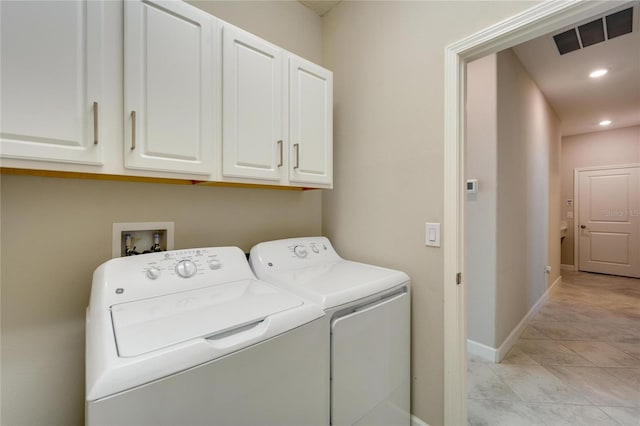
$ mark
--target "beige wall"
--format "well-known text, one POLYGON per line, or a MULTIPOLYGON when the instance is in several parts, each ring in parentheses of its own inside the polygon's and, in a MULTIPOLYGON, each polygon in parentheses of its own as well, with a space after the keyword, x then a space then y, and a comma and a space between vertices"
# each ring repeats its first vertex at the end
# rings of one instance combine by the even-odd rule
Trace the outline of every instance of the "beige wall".
POLYGON ((467 82, 467 156, 466 173, 469 178, 478 178, 480 182, 478 195, 467 195, 465 218, 466 243, 465 250, 468 295, 467 308, 468 338, 497 350, 551 284, 559 276, 560 250, 558 199, 560 183, 559 176, 560 135, 558 118, 511 49, 469 63, 467 82), (552 274, 547 278, 543 272, 546 265, 552 266, 552 274))
MULTIPOLYGON (((562 219, 560 206, 561 200, 561 134, 560 123, 556 123, 557 125, 552 131, 554 142, 549 146, 548 181, 548 236, 547 240, 548 248, 548 258, 547 263, 552 269, 547 278, 547 286, 552 285, 557 279, 561 277, 561 223, 562 219)), ((557 116, 553 113, 549 112, 557 121, 557 116)))
POLYGON ((276 45, 284 48, 315 63, 322 64, 321 34, 322 28, 322 21, 312 10, 294 1, 256 1, 234 0, 229 1, 207 0, 187 0, 187 2, 225 21, 244 29, 276 45))
MULTIPOLYGON (((0 423, 8 425, 80 425, 84 423, 84 314, 88 301, 93 270, 111 256, 112 222, 175 221, 175 248, 206 246, 236 245, 248 251, 255 242, 277 238, 321 234, 321 192, 222 188, 47 178, 3 175, 0 182, 1 210, 1 259, 2 410, 0 423)), ((219 15, 225 20, 259 34, 265 39, 319 63, 322 57, 320 18, 298 2, 216 3, 198 2, 197 6, 219 15)))
POLYGON ((567 212, 574 212, 574 206, 567 206, 567 199, 574 199, 574 168, 625 164, 640 163, 640 126, 633 126, 619 129, 562 137, 561 169, 562 177, 561 216, 568 224, 568 232, 562 243, 562 264, 574 265, 574 220, 567 217, 567 212))
POLYGON ((549 285, 559 276, 560 217, 550 217, 550 204, 557 201, 557 191, 549 191, 554 186, 559 187, 557 160, 561 137, 558 118, 534 82, 511 49, 498 53, 498 193, 497 220, 498 224, 496 302, 496 348, 502 343, 544 293, 549 285), (545 275, 544 268, 553 262, 556 266, 551 275, 545 275), (551 255, 558 256, 552 260, 551 255))
POLYGON ((467 113, 465 155, 465 175, 470 179, 478 179, 479 189, 478 194, 467 194, 465 206, 465 268, 467 288, 467 336, 470 340, 495 348, 496 295, 497 211, 497 124, 497 55, 493 54, 467 64, 467 113))
MULTIPOLYGON (((508 1, 482 2, 342 1, 323 18, 323 42, 325 65, 334 71, 334 156, 335 190, 323 193, 323 230, 334 242, 338 250, 346 257, 405 270, 412 278, 412 412, 432 426, 443 424, 443 274, 442 249, 425 247, 425 222, 443 222, 443 114, 444 50, 445 46, 532 6, 533 2, 508 1)), ((447 223, 443 223, 443 232, 447 232, 447 223)))

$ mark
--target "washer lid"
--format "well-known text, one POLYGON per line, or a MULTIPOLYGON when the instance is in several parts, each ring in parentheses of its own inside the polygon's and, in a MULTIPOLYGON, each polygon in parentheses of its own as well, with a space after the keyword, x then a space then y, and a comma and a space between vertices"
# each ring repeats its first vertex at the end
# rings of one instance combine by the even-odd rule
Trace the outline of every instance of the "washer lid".
POLYGON ((264 320, 269 316, 304 304, 298 297, 259 281, 245 280, 131 302, 113 305, 111 309, 112 321, 119 357, 133 357, 181 342, 200 337, 209 337, 264 320))

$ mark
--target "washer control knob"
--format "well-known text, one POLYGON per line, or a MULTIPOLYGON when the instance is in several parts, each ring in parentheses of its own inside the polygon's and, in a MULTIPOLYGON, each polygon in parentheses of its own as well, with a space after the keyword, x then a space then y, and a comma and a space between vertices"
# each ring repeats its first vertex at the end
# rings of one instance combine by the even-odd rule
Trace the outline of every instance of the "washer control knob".
POLYGON ((317 246, 313 245, 314 246, 311 246, 313 252, 317 254, 319 253, 319 250, 317 246))
POLYGON ((180 260, 175 267, 175 270, 178 275, 183 278, 189 278, 195 275, 197 271, 196 265, 190 260, 180 260))
POLYGON ((210 269, 215 270, 220 269, 222 265, 219 259, 212 259, 209 263, 209 265, 210 269))
POLYGON ((307 251, 306 247, 303 245, 296 245, 293 250, 295 255, 300 258, 302 258, 306 257, 308 252, 307 251))
POLYGON ((152 280, 159 278, 160 274, 160 269, 154 266, 150 266, 152 267, 147 268, 146 273, 147 278, 151 279, 152 280))

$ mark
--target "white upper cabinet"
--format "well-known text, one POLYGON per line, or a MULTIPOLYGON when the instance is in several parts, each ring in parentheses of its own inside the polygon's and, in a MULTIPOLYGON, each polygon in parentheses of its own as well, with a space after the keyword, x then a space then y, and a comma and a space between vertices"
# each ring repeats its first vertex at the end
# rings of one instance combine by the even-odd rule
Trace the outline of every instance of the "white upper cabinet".
POLYGON ((222 173, 223 177, 248 178, 276 181, 280 181, 284 168, 284 155, 283 90, 283 51, 267 42, 255 36, 225 23, 223 30, 223 168, 222 173))
POLYGON ((255 36, 228 24, 223 25, 223 168, 222 175, 224 180, 268 181, 285 185, 331 187, 332 181, 332 72, 287 52, 255 36))
POLYGON ((174 0, 136 0, 0 1, 0 81, 0 166, 29 169, 212 181, 327 188, 332 188, 332 73, 250 33, 222 21, 188 3, 174 0))
POLYGON ((1 83, 0 156, 8 158, 100 165, 103 160, 102 152, 101 123, 103 51, 103 3, 96 1, 0 1, 1 27, 1 83))
POLYGON ((219 98, 220 77, 219 66, 220 53, 219 48, 220 24, 216 19, 204 12, 183 2, 147 0, 124 1, 124 65, 124 132, 125 138, 124 157, 127 168, 212 175, 216 166, 220 127, 219 98))
POLYGON ((289 121, 290 181, 294 183, 328 185, 332 185, 333 125, 333 73, 317 65, 291 54, 289 65, 289 84, 290 112, 289 121))

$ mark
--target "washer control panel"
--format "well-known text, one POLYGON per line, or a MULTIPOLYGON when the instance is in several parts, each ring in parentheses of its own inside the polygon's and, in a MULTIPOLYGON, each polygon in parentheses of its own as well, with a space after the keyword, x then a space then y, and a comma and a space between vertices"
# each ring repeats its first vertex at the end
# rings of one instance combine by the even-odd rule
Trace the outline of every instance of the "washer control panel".
POLYGON ((255 279, 247 261, 245 253, 237 247, 214 247, 160 252, 113 259, 100 266, 94 275, 94 288, 96 282, 102 281, 105 295, 114 302, 118 303, 168 294, 242 280, 255 279))
POLYGON ((218 254, 214 249, 195 249, 191 250, 183 250, 162 252, 159 258, 151 259, 144 264, 145 277, 151 280, 156 280, 162 276, 179 277, 184 279, 188 279, 198 275, 203 275, 211 271, 219 270, 223 268, 223 263, 218 254))

